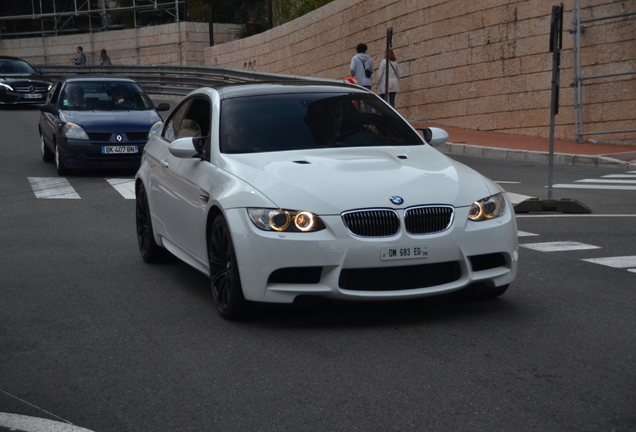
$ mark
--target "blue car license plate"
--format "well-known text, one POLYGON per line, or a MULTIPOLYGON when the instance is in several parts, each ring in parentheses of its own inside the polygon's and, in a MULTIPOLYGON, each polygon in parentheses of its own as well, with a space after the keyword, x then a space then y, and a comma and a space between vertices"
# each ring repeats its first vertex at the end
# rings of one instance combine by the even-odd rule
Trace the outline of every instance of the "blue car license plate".
POLYGON ((43 97, 42 94, 36 94, 28 93, 30 94, 25 94, 24 93, 23 98, 28 99, 39 99, 43 97))

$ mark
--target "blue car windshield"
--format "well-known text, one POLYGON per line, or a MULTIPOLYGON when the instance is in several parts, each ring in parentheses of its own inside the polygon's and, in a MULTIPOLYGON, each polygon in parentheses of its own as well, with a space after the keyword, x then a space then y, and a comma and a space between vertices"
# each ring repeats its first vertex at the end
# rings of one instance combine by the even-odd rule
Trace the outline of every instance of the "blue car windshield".
POLYGON ((220 144, 222 153, 245 153, 308 149, 325 147, 389 146, 423 145, 424 141, 410 126, 406 121, 381 100, 371 93, 344 93, 296 93, 232 98, 222 101, 220 123, 220 144))
POLYGON ((62 109, 68 110, 149 110, 154 108, 145 92, 135 83, 127 82, 101 82, 79 81, 77 82, 68 82, 65 87, 63 93, 63 97, 61 101, 62 109))

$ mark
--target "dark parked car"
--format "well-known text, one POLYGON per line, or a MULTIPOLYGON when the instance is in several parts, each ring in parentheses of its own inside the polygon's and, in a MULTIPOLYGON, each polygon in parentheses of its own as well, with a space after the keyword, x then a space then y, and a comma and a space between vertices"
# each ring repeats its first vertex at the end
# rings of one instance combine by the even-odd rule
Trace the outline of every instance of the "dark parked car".
POLYGON ((158 111, 166 111, 170 109, 169 104, 163 103, 156 108, 144 90, 133 80, 128 78, 83 76, 67 78, 59 82, 49 94, 45 104, 40 107, 41 113, 39 124, 40 141, 43 160, 48 162, 55 160, 58 174, 65 175, 72 169, 117 168, 138 168, 144 147, 150 135, 162 127, 163 123, 158 111))
POLYGON ((48 92, 51 88, 53 84, 50 80, 44 77, 27 62, 16 57, 0 56, 0 104, 42 104, 45 100, 48 92))

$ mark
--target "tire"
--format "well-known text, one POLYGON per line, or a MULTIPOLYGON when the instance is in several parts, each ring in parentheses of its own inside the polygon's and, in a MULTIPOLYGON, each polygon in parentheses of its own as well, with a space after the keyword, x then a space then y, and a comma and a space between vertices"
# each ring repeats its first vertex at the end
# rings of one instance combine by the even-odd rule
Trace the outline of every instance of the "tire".
POLYGON ((55 146, 55 152, 54 156, 56 165, 57 172, 59 176, 63 176, 67 175, 71 172, 70 171, 65 165, 59 153, 57 143, 55 146))
POLYGON ((43 161, 46 162, 51 162, 55 159, 55 155, 46 144, 42 133, 40 131, 40 141, 42 156, 43 161))
POLYGON ((150 209, 145 189, 142 183, 138 182, 136 188, 136 221, 137 241, 140 253, 144 261, 149 263, 162 262, 168 255, 168 251, 156 243, 154 236, 154 231, 152 225, 150 209))
POLYGON ((478 300, 482 300, 491 299, 498 297, 504 294, 510 285, 508 284, 497 287, 491 287, 486 285, 482 283, 477 283, 472 285, 461 291, 461 295, 466 298, 478 300))
POLYGON ((223 216, 219 215, 215 219, 209 232, 208 243, 208 254, 210 269, 211 286, 214 302, 221 317, 228 320, 233 320, 241 318, 245 315, 247 304, 243 294, 235 251, 233 245, 228 225, 223 216))

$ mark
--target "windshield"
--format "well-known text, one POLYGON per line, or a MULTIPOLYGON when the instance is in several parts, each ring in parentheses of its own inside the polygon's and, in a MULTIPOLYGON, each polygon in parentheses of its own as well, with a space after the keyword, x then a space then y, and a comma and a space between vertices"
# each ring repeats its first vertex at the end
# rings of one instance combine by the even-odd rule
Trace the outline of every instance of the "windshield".
POLYGON ((324 147, 386 146, 423 145, 422 138, 398 115, 375 95, 363 93, 305 93, 295 94, 264 95, 223 100, 221 108, 220 131, 221 151, 225 153, 245 153, 318 148, 324 147))
POLYGON ((124 82, 85 82, 71 82, 67 83, 64 89, 62 103, 62 108, 66 110, 150 110, 153 106, 145 93, 136 83, 124 82))
POLYGON ((37 75, 37 72, 27 63, 23 61, 19 60, 14 60, 0 59, 0 75, 5 76, 18 76, 33 75, 37 75))

